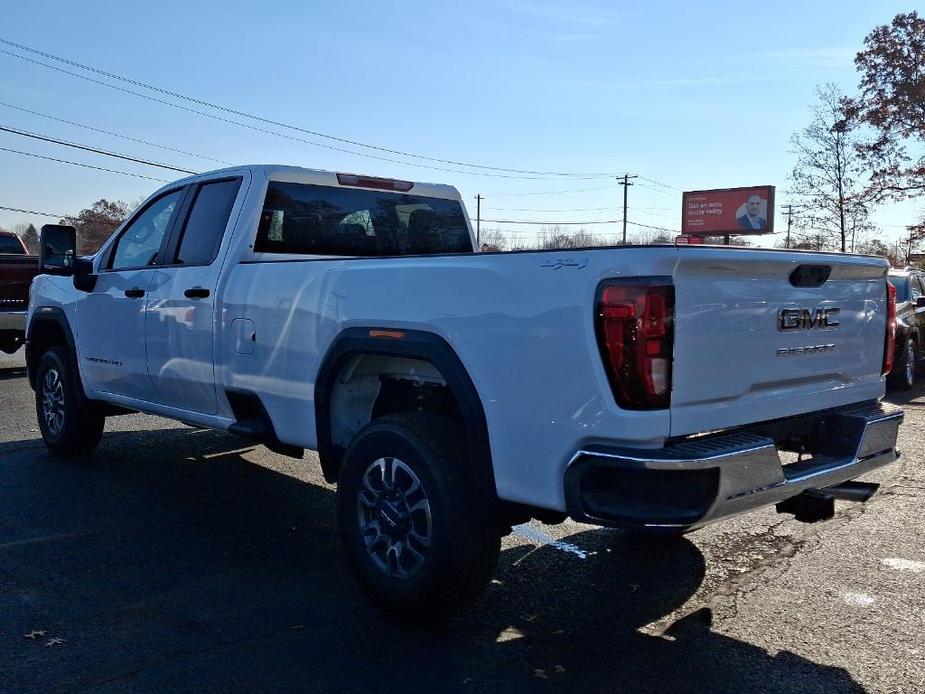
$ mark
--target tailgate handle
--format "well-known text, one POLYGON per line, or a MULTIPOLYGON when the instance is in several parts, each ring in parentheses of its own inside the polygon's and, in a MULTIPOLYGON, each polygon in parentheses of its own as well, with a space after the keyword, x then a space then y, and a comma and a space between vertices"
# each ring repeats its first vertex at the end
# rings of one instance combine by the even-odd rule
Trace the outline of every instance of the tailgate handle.
POLYGON ((793 287, 807 287, 814 288, 822 286, 829 278, 831 271, 831 267, 826 265, 799 265, 790 275, 790 282, 793 287))

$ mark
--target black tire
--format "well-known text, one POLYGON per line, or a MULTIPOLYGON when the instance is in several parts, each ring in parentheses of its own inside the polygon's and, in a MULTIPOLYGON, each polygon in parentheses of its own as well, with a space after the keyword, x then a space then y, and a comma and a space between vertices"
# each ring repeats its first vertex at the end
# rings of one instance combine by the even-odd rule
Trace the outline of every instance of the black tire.
POLYGON ((467 473, 468 453, 459 427, 448 419, 424 413, 404 413, 378 418, 358 433, 345 453, 338 481, 338 515, 341 540, 349 563, 362 590, 374 604, 398 619, 416 622, 431 622, 445 619, 480 594, 491 578, 498 561, 501 534, 485 493, 474 475, 467 473), (391 480, 391 486, 377 482, 380 475, 391 480), (363 486, 368 474, 372 476, 370 486, 363 486), (425 535, 429 541, 426 545, 418 540, 425 535), (413 476, 421 486, 416 489, 413 476), (404 515, 409 508, 418 510, 404 515))
POLYGON ((915 384, 918 367, 917 363, 918 357, 917 346, 915 340, 910 337, 906 339, 902 354, 896 362, 892 376, 892 382, 895 387, 901 390, 910 390, 915 384))
POLYGON ((62 347, 54 347, 42 354, 36 374, 35 391, 37 419, 44 443, 52 454, 62 457, 79 457, 88 455, 98 446, 106 420, 98 405, 85 397, 75 368, 67 350, 62 347))

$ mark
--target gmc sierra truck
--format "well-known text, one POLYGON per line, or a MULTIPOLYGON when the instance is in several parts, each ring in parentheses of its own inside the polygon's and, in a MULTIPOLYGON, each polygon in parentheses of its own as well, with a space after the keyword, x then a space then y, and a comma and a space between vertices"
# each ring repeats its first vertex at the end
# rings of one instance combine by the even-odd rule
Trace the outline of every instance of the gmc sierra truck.
POLYGON ((72 227, 42 229, 42 274, 32 285, 26 355, 42 438, 53 454, 85 456, 99 444, 106 417, 129 409, 242 435, 295 458, 314 449, 326 479, 337 483, 339 530, 348 561, 365 593, 380 607, 401 616, 445 616, 479 593, 494 571, 503 534, 525 520, 576 521, 642 532, 682 533, 729 516, 772 504, 807 521, 831 515, 835 498, 865 499, 875 487, 851 480, 895 460, 900 411, 880 403, 894 351, 894 292, 887 282, 887 262, 878 257, 701 246, 656 246, 477 254, 464 205, 454 187, 260 164, 189 177, 160 189, 129 218, 92 258, 75 258, 72 227))
POLYGON ((38 257, 29 255, 22 241, 16 234, 0 230, 0 351, 11 354, 20 349, 24 342, 29 288, 39 268, 38 257))

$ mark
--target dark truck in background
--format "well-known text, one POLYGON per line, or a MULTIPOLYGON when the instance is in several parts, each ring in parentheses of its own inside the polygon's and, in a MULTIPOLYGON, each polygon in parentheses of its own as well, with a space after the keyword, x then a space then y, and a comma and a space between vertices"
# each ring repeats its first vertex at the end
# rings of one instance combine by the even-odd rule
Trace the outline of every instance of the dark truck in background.
POLYGON ((922 344, 922 340, 925 336, 925 271, 914 267, 903 270, 890 270, 888 277, 889 282, 896 290, 896 331, 894 367, 888 381, 890 387, 908 391, 925 372, 925 348, 922 344))
POLYGON ((22 346, 25 336, 25 321, 28 305, 29 289, 33 279, 39 272, 38 256, 29 255, 26 248, 18 236, 10 232, 0 231, 0 351, 12 354, 22 346))

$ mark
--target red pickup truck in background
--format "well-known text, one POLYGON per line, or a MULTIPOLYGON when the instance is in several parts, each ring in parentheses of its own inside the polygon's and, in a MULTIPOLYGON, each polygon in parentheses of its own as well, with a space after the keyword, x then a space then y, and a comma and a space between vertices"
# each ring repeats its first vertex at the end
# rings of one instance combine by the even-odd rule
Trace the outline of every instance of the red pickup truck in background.
POLYGON ((0 351, 12 354, 22 346, 25 336, 25 320, 28 303, 29 290, 32 280, 38 273, 39 265, 37 256, 29 255, 26 248, 18 236, 10 232, 0 231, 0 351))

